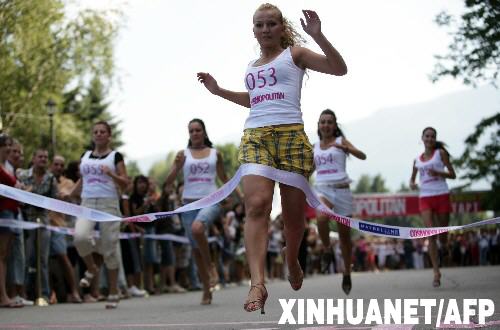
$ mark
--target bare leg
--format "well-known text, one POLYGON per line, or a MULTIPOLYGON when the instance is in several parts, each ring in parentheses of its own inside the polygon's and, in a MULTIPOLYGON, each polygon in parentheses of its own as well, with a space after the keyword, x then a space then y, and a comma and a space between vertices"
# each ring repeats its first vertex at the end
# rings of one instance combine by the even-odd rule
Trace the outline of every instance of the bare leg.
MULTIPOLYGON (((437 283, 436 280, 439 280, 441 275, 440 272, 439 267, 438 252, 436 240, 436 236, 435 235, 428 238, 429 240, 429 254, 431 261, 433 269, 434 275, 434 282, 437 283)), ((430 227, 434 226, 433 218, 433 214, 431 210, 426 210, 422 212, 422 217, 426 226, 430 227)))
MULTIPOLYGON (((317 222, 319 235, 325 250, 326 250, 331 247, 330 246, 330 239, 329 235, 330 229, 329 224, 329 220, 328 216, 324 215, 323 213, 317 212, 316 217, 317 215, 317 222)), ((334 207, 333 206, 329 201, 322 197, 320 197, 320 199, 328 208, 332 209, 334 207)))
POLYGON ((286 260, 292 281, 293 282, 303 276, 301 268, 298 259, 299 248, 304 235, 305 225, 305 195, 300 189, 286 185, 280 184, 281 199, 282 207, 282 215, 284 226, 284 230, 286 241, 286 260))
POLYGON ((11 233, 2 233, 0 236, 0 304, 5 306, 13 302, 10 299, 7 294, 6 287, 6 263, 7 257, 9 253, 9 247, 13 237, 11 233))
POLYGON ((205 234, 205 227, 204 223, 198 220, 194 220, 191 226, 193 237, 196 241, 198 247, 194 251, 195 259, 203 287, 203 291, 202 304, 207 304, 211 303, 211 288, 210 273, 212 265, 210 252, 208 243, 207 238, 205 234))
POLYGON ((342 224, 338 223, 337 226, 338 226, 339 236, 342 254, 344 261, 344 275, 348 275, 351 273, 352 255, 352 243, 350 235, 350 228, 342 224))
POLYGON ((243 182, 246 216, 244 234, 247 261, 249 267, 252 285, 262 284, 265 280, 265 260, 267 252, 268 234, 268 222, 271 209, 275 182, 264 177, 251 175, 243 177, 243 182))
POLYGON ((213 259, 210 252, 210 248, 208 242, 205 232, 206 232, 206 228, 204 223, 196 219, 192 224, 192 231, 193 237, 196 241, 198 248, 199 253, 201 257, 201 261, 204 263, 204 267, 207 271, 210 286, 214 286, 218 282, 218 278, 216 273, 215 266, 212 261, 213 259))
POLYGON ((117 282, 118 276, 118 268, 114 269, 108 269, 109 292, 110 295, 118 295, 119 292, 118 287, 118 280, 117 282))
POLYGON ((198 270, 199 274, 203 287, 203 291, 202 304, 211 304, 211 294, 210 287, 209 274, 207 266, 201 253, 199 248, 193 249, 193 254, 198 270))
MULTIPOLYGON (((445 253, 444 256, 443 264, 449 266, 450 260, 450 254, 448 248, 448 233, 443 233, 438 235, 438 238, 445 253)), ((436 216, 438 221, 438 225, 441 227, 445 227, 449 225, 450 218, 450 214, 449 213, 445 213, 443 214, 437 214, 436 216)))
POLYGON ((243 177, 243 183, 246 214, 247 216, 244 229, 245 233, 244 237, 245 241, 246 255, 250 273, 251 281, 251 287, 246 301, 244 305, 244 309, 249 312, 255 311, 259 309, 264 313, 264 307, 267 296, 267 291, 264 286, 265 278, 265 272, 268 238, 268 234, 269 218, 272 206, 272 201, 275 182, 269 179, 259 176, 252 175, 243 177))
POLYGON ((66 254, 62 254, 57 256, 59 261, 63 268, 64 277, 68 284, 70 288, 71 292, 70 297, 71 295, 71 300, 72 302, 76 302, 80 301, 80 298, 77 286, 76 284, 74 271, 70 261, 67 255, 66 254))

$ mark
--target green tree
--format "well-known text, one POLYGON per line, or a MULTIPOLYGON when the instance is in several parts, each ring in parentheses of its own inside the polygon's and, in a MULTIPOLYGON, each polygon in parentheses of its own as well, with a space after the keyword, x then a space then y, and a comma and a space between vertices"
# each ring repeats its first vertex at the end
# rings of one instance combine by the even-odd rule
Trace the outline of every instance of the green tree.
POLYGON ((373 177, 369 176, 370 175, 362 174, 354 190, 354 193, 382 193, 389 192, 389 189, 385 185, 385 179, 379 174, 373 177))
MULTIPOLYGON (((0 114, 4 129, 23 143, 26 155, 30 155, 34 149, 48 140, 49 132, 49 122, 45 107, 47 100, 52 97, 59 105, 63 104, 64 93, 71 90, 71 86, 79 86, 84 89, 90 89, 90 77, 98 77, 105 87, 109 86, 114 78, 113 43, 118 31, 118 25, 113 12, 86 10, 78 12, 70 17, 67 13, 66 2, 59 0, 41 0, 37 1, 19 0, 0 1, 0 79, 0 114)), ((83 147, 88 140, 89 132, 82 132, 79 123, 74 121, 74 115, 59 111, 54 116, 55 129, 58 145, 58 152, 70 159, 75 159, 81 154, 83 147)))
POLYGON ((216 149, 220 152, 223 158, 224 167, 228 177, 231 178, 239 167, 238 154, 238 146, 233 143, 228 143, 221 145, 215 145, 216 149))
POLYGON ((128 176, 132 179, 137 176, 140 175, 142 175, 142 173, 136 161, 130 160, 132 161, 128 161, 126 165, 127 171, 128 176))
POLYGON ((380 193, 384 193, 389 192, 389 190, 385 185, 385 181, 380 174, 377 174, 373 179, 370 187, 370 191, 373 192, 380 193))
MULTIPOLYGON (((433 82, 448 75, 454 78, 462 78, 463 82, 474 86, 483 81, 489 82, 498 87, 498 74, 500 70, 500 0, 465 0, 465 11, 458 20, 443 12, 437 16, 436 21, 440 26, 453 26, 456 30, 452 32, 453 41, 449 46, 449 54, 439 57, 432 76, 433 82)), ((461 176, 471 182, 482 179, 490 182, 492 187, 488 201, 489 207, 496 211, 500 210, 500 169, 499 164, 500 112, 490 117, 483 119, 476 127, 474 132, 466 138, 465 143, 466 148, 460 158, 454 163, 466 173, 461 176), (487 134, 491 138, 488 142, 483 141, 488 139, 487 134)))
POLYGON ((449 27, 453 30, 451 33, 453 40, 448 47, 448 54, 436 56, 437 62, 431 75, 431 80, 436 81, 443 77, 449 76, 462 79, 465 84, 470 84, 474 86, 483 81, 492 83, 496 85, 498 81, 498 74, 500 70, 500 0, 465 0, 465 11, 458 20, 445 12, 441 12, 436 18, 436 23, 441 26, 449 27))
POLYGON ((363 174, 358 181, 356 186, 354 190, 354 193, 360 194, 361 193, 366 193, 370 192, 370 185, 371 179, 369 175, 363 174))
MULTIPOLYGON (((158 184, 160 186, 163 184, 167 176, 174 161, 176 155, 176 151, 170 151, 165 158, 161 160, 154 163, 151 167, 148 172, 148 176, 154 179, 158 184)), ((179 172, 179 176, 177 177, 177 181, 182 181, 182 179, 179 172)))
POLYGON ((463 171, 462 178, 468 180, 469 184, 481 179, 486 179, 491 185, 491 189, 486 202, 488 208, 496 211, 500 211, 500 121, 500 113, 496 114, 483 120, 475 127, 475 132, 468 136, 465 141, 465 149, 463 153, 459 158, 454 161, 455 165, 463 171), (482 146, 481 142, 487 140, 488 134, 491 139, 482 146))

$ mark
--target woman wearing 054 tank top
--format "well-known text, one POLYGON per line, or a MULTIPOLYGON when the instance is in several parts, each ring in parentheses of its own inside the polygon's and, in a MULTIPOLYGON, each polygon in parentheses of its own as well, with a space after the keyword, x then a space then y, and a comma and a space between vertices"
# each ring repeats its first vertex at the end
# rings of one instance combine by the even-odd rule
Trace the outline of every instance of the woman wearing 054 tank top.
MULTIPOLYGON (((260 58, 249 63, 244 80, 247 92, 236 92, 221 88, 213 77, 208 73, 198 72, 198 79, 213 94, 250 109, 250 113, 245 125, 244 134, 241 141, 238 156, 240 163, 256 163, 295 173, 308 178, 313 169, 313 150, 304 131, 300 102, 303 75, 306 69, 333 75, 342 76, 348 72, 342 57, 322 33, 320 20, 316 12, 309 10, 302 10, 305 18, 300 20, 304 30, 323 51, 324 55, 299 46, 303 39, 275 5, 263 4, 253 14, 253 33, 260 47, 260 58)), ((245 230, 246 254, 251 276, 251 287, 243 309, 249 312, 260 310, 264 314, 264 306, 268 295, 264 283, 264 273, 268 239, 268 220, 271 209, 275 182, 262 176, 252 175, 243 177, 246 215, 245 230)), ((305 222, 304 216, 305 196, 301 190, 284 184, 280 184, 282 212, 285 227, 286 249, 286 259, 290 275, 289 280, 291 286, 295 291, 301 288, 304 275, 298 260, 299 247, 304 234, 305 222)))
MULTIPOLYGON (((121 217, 119 206, 119 189, 125 189, 128 183, 128 179, 123 156, 118 152, 111 149, 112 134, 110 125, 106 122, 102 121, 93 125, 92 138, 94 149, 86 151, 83 155, 80 162, 80 170, 81 176, 71 194, 73 196, 80 193, 82 201, 80 205, 109 213, 121 217)), ((75 228, 74 245, 85 263, 87 268, 85 275, 80 281, 80 286, 87 289, 97 277, 99 268, 94 259, 93 252, 101 255, 108 270, 108 280, 109 294, 107 300, 106 308, 115 308, 119 300, 119 295, 117 281, 120 263, 119 242, 120 221, 102 222, 98 223, 100 235, 98 239, 92 236, 97 222, 80 218, 76 220, 75 228)))
MULTIPOLYGON (((207 196, 217 190, 216 177, 225 183, 228 179, 224 169, 222 154, 212 147, 212 143, 208 137, 203 120, 193 119, 188 124, 189 136, 188 148, 178 152, 165 184, 172 184, 178 173, 182 170, 184 178, 184 187, 182 197, 183 205, 207 196)), ((212 223, 221 216, 221 207, 219 203, 203 209, 186 212, 181 214, 182 223, 193 248, 193 254, 203 287, 202 305, 207 305, 211 303, 212 297, 211 288, 217 284, 218 276, 215 265, 211 256, 206 233, 212 223)))
MULTIPOLYGON (((445 179, 455 179, 456 175, 449 158, 449 152, 444 148, 445 144, 436 140, 437 134, 436 130, 431 127, 426 127, 422 133, 422 138, 425 148, 424 152, 415 159, 409 186, 414 190, 419 189, 419 205, 421 214, 425 224, 430 227, 436 226, 441 227, 448 226, 451 207, 448 187, 445 179), (419 186, 415 183, 417 171, 419 175, 419 186)), ((433 287, 440 287, 441 274, 439 268, 439 263, 438 250, 436 240, 436 235, 429 237, 429 252, 434 274, 433 283, 433 287)), ((446 248, 447 242, 447 233, 439 234, 441 246, 446 248)))
MULTIPOLYGON (((351 217, 353 213, 353 198, 349 186, 351 181, 346 172, 346 157, 350 154, 359 159, 366 160, 366 155, 351 144, 344 136, 342 131, 338 126, 336 117, 334 112, 329 109, 325 109, 321 114, 318 123, 318 134, 320 142, 314 145, 314 155, 316 175, 315 185, 315 189, 322 202, 336 213, 344 216, 351 217)), ((342 254, 344 262, 344 270, 342 284, 342 289, 348 295, 352 287, 350 274, 351 270, 352 244, 349 227, 340 223, 337 223, 342 254)), ((333 251, 330 243, 329 230, 329 217, 317 212, 318 227, 318 231, 324 247, 324 265, 323 270, 326 270, 333 259, 333 251)))

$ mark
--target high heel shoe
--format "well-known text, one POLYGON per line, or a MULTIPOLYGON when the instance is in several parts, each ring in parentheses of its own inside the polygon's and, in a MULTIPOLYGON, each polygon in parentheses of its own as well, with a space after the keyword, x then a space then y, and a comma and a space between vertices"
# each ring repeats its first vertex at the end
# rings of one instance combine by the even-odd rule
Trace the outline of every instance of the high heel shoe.
POLYGON ((203 293, 202 299, 200 304, 203 305, 210 305, 212 300, 212 293, 211 291, 207 293, 203 293))
POLYGON ((247 300, 244 304, 244 310, 248 312, 252 312, 256 311, 260 309, 261 313, 261 314, 265 314, 265 308, 264 310, 265 305, 268 295, 267 290, 264 285, 265 284, 260 283, 259 284, 251 285, 251 287, 248 295, 247 300), (260 295, 256 295, 256 298, 251 298, 251 294, 254 289, 259 290, 257 291, 261 294, 260 295))
POLYGON ((343 275, 342 284, 342 289, 347 296, 350 292, 352 288, 352 285, 351 278, 350 274, 345 274, 343 275))
POLYGON ((441 273, 440 273, 434 275, 434 279, 432 284, 434 288, 440 287, 441 283, 440 281, 441 277, 441 273))
MULTIPOLYGON (((288 280, 293 290, 296 291, 300 290, 302 286, 304 277, 304 274, 300 266, 299 264, 299 266, 300 272, 298 276, 293 276, 290 271, 290 275, 288 276, 288 280)), ((282 250, 282 255, 284 260, 286 260, 286 248, 285 246, 282 250)), ((288 266, 289 271, 290 270, 290 266, 288 266)))
POLYGON ((110 295, 107 296, 105 308, 108 309, 116 309, 118 306, 120 299, 120 298, 119 294, 110 295))
POLYGON ((84 274, 84 277, 80 279, 79 284, 80 287, 83 288, 87 288, 91 286, 91 283, 93 279, 95 276, 95 274, 87 270, 84 274))
POLYGON ((210 290, 213 291, 214 291, 216 287, 219 282, 219 277, 215 264, 212 263, 209 269, 209 280, 210 290))

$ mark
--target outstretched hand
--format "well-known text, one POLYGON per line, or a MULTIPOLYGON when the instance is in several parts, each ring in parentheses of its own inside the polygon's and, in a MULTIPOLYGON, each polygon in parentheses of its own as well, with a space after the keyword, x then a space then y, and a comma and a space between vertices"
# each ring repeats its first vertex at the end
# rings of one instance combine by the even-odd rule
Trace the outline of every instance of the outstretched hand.
POLYGON ((212 94, 216 94, 216 93, 219 89, 219 87, 217 81, 208 73, 200 72, 196 74, 199 82, 204 84, 204 85, 212 94))
POLYGON ((178 169, 182 169, 183 166, 185 161, 185 156, 183 152, 179 152, 176 156, 175 160, 174 161, 175 164, 178 169))
POLYGON ((302 27, 306 33, 312 37, 313 37, 321 33, 321 23, 320 19, 318 15, 315 11, 311 10, 302 10, 303 13, 305 18, 305 23, 303 18, 300 19, 302 27))

